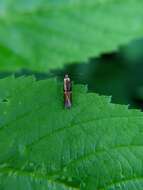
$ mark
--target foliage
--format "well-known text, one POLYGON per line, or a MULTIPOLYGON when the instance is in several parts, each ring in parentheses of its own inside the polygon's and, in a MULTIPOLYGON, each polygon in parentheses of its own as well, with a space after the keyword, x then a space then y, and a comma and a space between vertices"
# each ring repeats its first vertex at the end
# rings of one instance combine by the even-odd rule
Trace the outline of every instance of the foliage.
POLYGON ((44 1, 33 0, 35 1, 15 0, 11 1, 7 0, 1 0, 0 5, 0 70, 7 71, 13 71, 21 69, 27 69, 37 71, 42 71, 46 72, 50 69, 62 67, 64 64, 88 60, 89 57, 97 56, 103 53, 112 51, 117 49, 120 45, 128 43, 130 41, 143 35, 142 28, 143 11, 142 10, 143 2, 139 0, 96 0, 90 0, 86 1, 80 0, 76 1, 72 0, 53 0, 44 1))
MULTIPOLYGON (((64 108, 63 103, 63 88, 61 84, 54 79, 36 81, 34 77, 9 77, 0 80, 0 190, 96 190, 143 190, 143 132, 142 128, 143 118, 143 114, 138 110, 128 109, 128 106, 119 105, 111 103, 111 97, 101 96, 95 93, 87 92, 87 88, 82 85, 73 85, 73 107, 69 110, 64 108)), ((0 71, 14 72, 23 69, 29 70, 38 74, 57 68, 61 68, 64 64, 84 62, 91 57, 117 50, 119 46, 126 44, 132 40, 142 36, 143 2, 140 0, 77 0, 34 0, 30 1, 26 0, 0 0, 0 71)), ((134 68, 141 64, 142 54, 140 42, 136 41, 130 48, 121 49, 123 59, 131 62, 136 59, 137 52, 140 56, 139 64, 127 64, 120 62, 114 68, 108 61, 108 68, 104 65, 103 71, 97 63, 98 59, 93 60, 94 64, 96 68, 84 64, 81 71, 80 63, 76 69, 79 75, 85 74, 80 78, 81 82, 85 82, 91 78, 94 85, 88 89, 102 89, 107 94, 112 91, 120 99, 120 103, 127 102, 130 94, 130 99, 137 88, 143 85, 143 83, 140 79, 142 75, 134 68), (124 81, 128 79, 128 73, 135 74, 125 83, 124 81), (117 88, 118 84, 122 81, 122 85, 117 88), (123 69, 125 66, 129 73, 123 69)), ((136 91, 138 97, 142 100, 143 89, 136 91)), ((104 59, 100 59, 103 65, 104 59)), ((72 72, 68 68, 67 73, 72 72)))
POLYGON ((32 77, 25 78, 23 77, 17 79, 10 77, 0 80, 0 152, 2 153, 0 156, 0 189, 11 190, 12 187, 17 190, 48 190, 73 190, 77 189, 94 190, 121 190, 125 189, 132 190, 141 190, 143 185, 142 162, 143 164, 143 140, 142 136, 143 132, 142 128, 143 118, 143 114, 137 110, 129 110, 127 106, 117 105, 110 103, 110 97, 100 96, 94 93, 87 93, 86 87, 79 85, 74 85, 73 92, 73 107, 69 110, 63 108, 62 100, 62 88, 61 84, 52 79, 48 80, 35 81, 32 77))

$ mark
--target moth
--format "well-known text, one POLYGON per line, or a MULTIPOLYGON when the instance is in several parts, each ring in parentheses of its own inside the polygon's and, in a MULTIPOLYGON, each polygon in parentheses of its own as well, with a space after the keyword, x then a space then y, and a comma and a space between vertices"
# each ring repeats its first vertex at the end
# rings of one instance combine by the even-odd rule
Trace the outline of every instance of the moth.
POLYGON ((64 78, 64 107, 67 108, 71 108, 72 104, 72 85, 71 80, 67 74, 66 74, 64 78))

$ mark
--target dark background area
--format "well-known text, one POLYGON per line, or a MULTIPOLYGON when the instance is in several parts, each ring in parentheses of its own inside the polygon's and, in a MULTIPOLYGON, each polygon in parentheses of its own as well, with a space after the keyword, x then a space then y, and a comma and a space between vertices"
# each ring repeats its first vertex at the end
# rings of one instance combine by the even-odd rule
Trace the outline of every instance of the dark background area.
MULTIPOLYGON (((31 75, 31 74, 36 76, 37 80, 44 79, 51 77, 56 77, 60 80, 63 80, 64 75, 67 73, 75 84, 84 84, 88 85, 88 91, 95 92, 101 95, 107 95, 112 96, 112 102, 120 104, 128 104, 132 108, 138 108, 143 110, 143 39, 134 41, 125 47, 120 47, 118 51, 107 54, 102 55, 98 58, 92 58, 86 63, 71 64, 59 70, 54 70, 48 73, 34 73, 30 71, 24 70, 15 73, 15 76, 27 75, 31 75)), ((11 75, 11 73, 0 73, 0 78, 2 78, 11 75)))

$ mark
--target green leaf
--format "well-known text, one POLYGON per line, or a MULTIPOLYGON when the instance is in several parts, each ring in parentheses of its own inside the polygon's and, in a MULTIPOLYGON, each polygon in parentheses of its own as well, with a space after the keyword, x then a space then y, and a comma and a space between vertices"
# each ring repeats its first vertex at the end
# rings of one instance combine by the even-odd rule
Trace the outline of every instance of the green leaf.
POLYGON ((34 0, 30 1, 20 0, 22 1, 16 0, 11 1, 7 0, 0 0, 0 61, 1 63, 0 70, 12 70, 14 71, 22 68, 37 71, 42 71, 46 72, 50 69, 59 68, 68 63, 85 61, 90 57, 97 56, 103 53, 117 50, 119 46, 127 43, 133 39, 141 37, 143 34, 142 25, 143 13, 142 9, 143 1, 139 0, 96 0, 90 0, 86 1, 80 0, 76 1, 72 0, 54 0, 42 1, 34 0))
POLYGON ((73 85, 73 107, 69 110, 63 108, 63 98, 62 85, 55 80, 48 80, 36 81, 31 77, 26 78, 22 77, 17 79, 10 77, 5 79, 0 79, 0 172, 0 189, 9 190, 13 189, 20 190, 48 190, 72 190, 76 189, 91 190, 125 190, 142 190, 143 183, 143 113, 137 110, 129 110, 127 106, 112 104, 109 97, 101 96, 94 93, 87 93, 85 86, 73 85))

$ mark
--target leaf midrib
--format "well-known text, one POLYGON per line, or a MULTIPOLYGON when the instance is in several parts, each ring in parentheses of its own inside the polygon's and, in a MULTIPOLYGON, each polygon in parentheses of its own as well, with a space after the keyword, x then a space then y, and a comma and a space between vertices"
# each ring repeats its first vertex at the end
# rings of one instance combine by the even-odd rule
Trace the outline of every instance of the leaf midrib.
POLYGON ((134 177, 128 178, 122 179, 122 180, 111 183, 102 188, 98 189, 101 190, 110 190, 110 187, 112 190, 112 188, 117 186, 120 185, 124 185, 129 182, 130 183, 131 182, 132 183, 134 181, 143 181, 143 177, 141 176, 136 176, 134 177))
POLYGON ((16 175, 21 177, 24 176, 31 178, 35 179, 34 180, 38 179, 47 180, 47 182, 49 181, 51 183, 55 183, 55 184, 64 186, 71 189, 72 190, 79 190, 79 188, 73 187, 70 186, 65 183, 60 182, 55 180, 52 178, 51 178, 47 175, 36 172, 23 170, 23 171, 21 170, 9 167, 3 167, 5 168, 1 168, 0 171, 1 174, 13 175, 14 176, 16 175))
MULTIPOLYGON (((3 167, 5 168, 0 169, 0 173, 2 174, 6 174, 8 175, 9 173, 15 175, 15 174, 19 176, 24 176, 31 177, 36 180, 38 178, 46 180, 48 180, 53 183, 66 186, 66 187, 71 188, 73 189, 71 190, 79 190, 79 188, 77 188, 69 187, 67 184, 59 182, 60 181, 53 180, 53 178, 49 178, 51 177, 47 175, 44 174, 43 176, 41 173, 27 171, 25 170, 20 170, 13 168, 7 167, 3 167)), ((143 180, 143 177, 139 176, 132 177, 128 178, 126 178, 122 179, 106 185, 105 187, 98 189, 101 190, 108 190, 106 189, 111 188, 118 185, 122 185, 122 183, 126 183, 138 180, 141 181, 143 180)), ((129 144, 131 145, 126 145, 116 146, 109 149, 112 150, 128 148, 135 148, 135 149, 139 147, 143 148, 143 145, 137 145, 129 144)), ((91 153, 86 155, 86 160, 88 156, 93 156, 93 154, 99 154, 107 151, 107 149, 103 149, 95 152, 91 152, 91 153)), ((75 160, 68 164, 67 165, 66 167, 69 167, 70 164, 73 164, 73 162, 79 162, 84 158, 85 160, 85 155, 84 155, 81 160, 81 157, 76 160, 75 160)), ((64 168, 62 170, 57 172, 52 175, 51 176, 52 177, 55 175, 59 174, 59 176, 64 168)))

